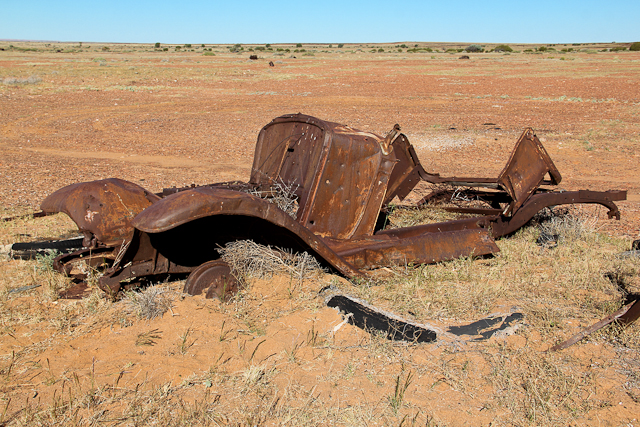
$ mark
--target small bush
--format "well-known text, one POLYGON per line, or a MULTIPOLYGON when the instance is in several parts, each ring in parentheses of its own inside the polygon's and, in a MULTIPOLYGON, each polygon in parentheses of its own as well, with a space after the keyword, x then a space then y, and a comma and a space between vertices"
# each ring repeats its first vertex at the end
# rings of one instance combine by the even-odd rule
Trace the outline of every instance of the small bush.
POLYGON ((301 48, 302 46, 302 44, 301 43, 297 43, 296 46, 297 48, 301 48))
POLYGON ((510 46, 502 44, 503 45, 499 45, 493 50, 496 52, 513 52, 513 50, 510 46))
POLYGON ((170 50, 166 47, 162 49, 162 50, 166 52, 166 51, 170 50))
POLYGON ((203 55, 206 56, 215 56, 215 53, 208 51, 206 52, 204 52, 203 55))
POLYGON ((130 309, 140 318, 150 320, 161 316, 173 306, 173 298, 170 293, 169 289, 158 286, 152 286, 138 293, 134 292, 130 292, 126 294, 125 300, 130 309))
POLYGON ((640 51, 640 42, 633 42, 629 48, 630 51, 640 51))
POLYGON ((342 44, 338 44, 338 48, 343 48, 344 46, 344 44, 340 43, 342 44))
MULTIPOLYGON (((626 47, 618 46, 619 47, 614 47, 610 49, 611 52, 624 51, 626 50, 626 47)), ((640 50, 639 48, 638 50, 640 50)))
POLYGON ((156 48, 160 48, 161 44, 158 42, 156 42, 154 46, 156 48))
POLYGON ((479 52, 483 52, 484 50, 482 47, 482 46, 477 45, 473 44, 475 45, 471 45, 464 49, 467 52, 474 53, 479 52))
POLYGON ((190 44, 185 44, 184 47, 186 48, 190 48, 193 46, 190 44))
POLYGON ((382 48, 380 48, 376 51, 380 52, 384 52, 384 49, 382 48))
POLYGON ((229 264, 236 278, 245 284, 247 279, 251 277, 262 278, 269 278, 275 273, 287 273, 301 281, 312 274, 322 273, 323 269, 320 263, 311 255, 306 252, 296 253, 289 250, 258 244, 250 240, 241 240, 228 243, 224 248, 217 249, 221 256, 222 260, 229 264))
POLYGON ((548 50, 546 46, 541 46, 537 48, 537 51, 542 52, 546 51, 548 50))
POLYGON ((6 78, 2 81, 4 85, 8 85, 31 84, 36 84, 42 81, 43 80, 39 77, 34 75, 27 78, 20 78, 8 77, 6 78))

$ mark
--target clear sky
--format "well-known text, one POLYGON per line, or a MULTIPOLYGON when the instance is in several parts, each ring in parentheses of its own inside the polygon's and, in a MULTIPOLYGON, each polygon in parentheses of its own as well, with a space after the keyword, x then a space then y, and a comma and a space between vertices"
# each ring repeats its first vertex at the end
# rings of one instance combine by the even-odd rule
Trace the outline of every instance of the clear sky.
POLYGON ((74 1, 0 0, 0 39, 17 39, 62 41, 196 44, 239 43, 332 43, 425 41, 430 42, 529 43, 620 42, 640 41, 640 0, 601 1, 587 0, 550 1, 514 0, 483 1, 461 0, 418 1, 408 0, 384 1, 375 0, 365 1, 334 0, 324 1, 287 0, 281 1, 235 0, 220 1, 188 0, 179 1, 155 0, 74 1))

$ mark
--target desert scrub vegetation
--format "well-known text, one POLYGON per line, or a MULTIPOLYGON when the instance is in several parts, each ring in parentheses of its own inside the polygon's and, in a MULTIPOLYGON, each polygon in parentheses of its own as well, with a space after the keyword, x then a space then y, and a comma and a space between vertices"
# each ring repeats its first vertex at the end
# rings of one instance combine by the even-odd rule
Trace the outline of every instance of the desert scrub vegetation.
POLYGON ((18 85, 37 84, 43 81, 41 77, 33 75, 26 78, 7 77, 2 80, 3 85, 18 85))
POLYGON ((513 49, 508 45, 503 44, 496 46, 494 49, 495 52, 513 52, 513 49))
POLYGON ((229 243, 223 248, 218 249, 222 260, 228 264, 236 278, 246 285, 249 278, 260 278, 271 277, 275 274, 285 274, 296 279, 300 284, 306 278, 324 271, 319 262, 306 252, 296 253, 278 248, 258 244, 250 240, 243 240, 229 243))

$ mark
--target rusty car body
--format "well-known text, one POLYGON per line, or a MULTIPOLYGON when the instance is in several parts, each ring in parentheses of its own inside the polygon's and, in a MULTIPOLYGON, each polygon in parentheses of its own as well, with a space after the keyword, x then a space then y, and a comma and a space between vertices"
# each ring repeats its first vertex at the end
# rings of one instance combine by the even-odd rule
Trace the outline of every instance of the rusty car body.
POLYGON ((326 266, 347 277, 361 277, 369 269, 393 265, 433 263, 465 256, 481 256, 497 252, 496 238, 514 233, 544 207, 580 203, 596 203, 608 207, 608 215, 619 219, 620 213, 614 202, 626 199, 626 191, 557 191, 561 175, 532 129, 526 129, 517 141, 506 165, 497 178, 445 177, 425 171, 408 139, 397 124, 385 137, 301 114, 290 114, 273 119, 259 133, 249 182, 228 182, 166 190, 156 195, 135 184, 116 178, 73 184, 56 191, 44 200, 41 207, 44 212, 64 212, 74 220, 85 236, 83 249, 57 257, 55 265, 58 270, 68 272, 75 259, 107 260, 109 267, 98 283, 102 290, 112 294, 143 279, 172 275, 189 275, 184 290, 194 295, 221 296, 237 287, 228 266, 221 261, 218 248, 234 240, 251 239, 258 243, 312 254, 326 266), (385 219, 392 201, 405 199, 420 181, 438 185, 438 189, 422 199, 417 207, 426 209, 450 190, 463 188, 467 196, 481 202, 481 206, 445 208, 468 216, 461 219, 409 227, 384 229, 385 219), (277 184, 290 188, 298 207, 292 216, 269 201, 277 184))

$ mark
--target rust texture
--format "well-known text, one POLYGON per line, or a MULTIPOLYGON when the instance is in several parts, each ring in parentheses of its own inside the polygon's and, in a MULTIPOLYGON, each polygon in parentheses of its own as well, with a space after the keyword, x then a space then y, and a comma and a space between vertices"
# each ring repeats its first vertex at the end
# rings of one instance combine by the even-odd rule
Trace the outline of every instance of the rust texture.
POLYGON ((44 212, 66 212, 85 235, 85 249, 59 258, 56 265, 60 271, 79 256, 94 256, 91 251, 100 247, 99 256, 109 259, 110 267, 100 281, 101 288, 111 294, 142 279, 172 275, 189 275, 184 292, 224 298, 236 290, 239 283, 219 257, 217 248, 235 240, 251 239, 259 243, 312 254, 328 268, 347 277, 365 277, 366 270, 393 265, 434 263, 459 257, 488 255, 499 251, 493 239, 514 233, 543 208, 564 204, 595 203, 608 207, 610 219, 621 217, 615 201, 626 199, 626 191, 556 191, 562 177, 532 129, 526 129, 516 143, 507 163, 497 178, 475 177, 445 177, 425 171, 408 139, 397 124, 385 137, 301 114, 280 116, 265 126, 258 135, 251 175, 248 182, 229 182, 164 190, 156 195, 128 181, 112 179, 70 185, 52 194, 41 204, 44 212), (394 200, 404 201, 421 180, 442 187, 422 199, 415 208, 426 209, 433 203, 450 196, 451 188, 463 188, 466 195, 484 203, 480 206, 446 207, 467 216, 457 220, 393 229, 383 228, 388 206, 394 200), (279 186, 289 189, 298 210, 286 212, 270 201, 279 186))

